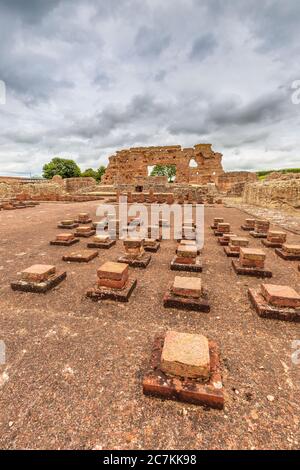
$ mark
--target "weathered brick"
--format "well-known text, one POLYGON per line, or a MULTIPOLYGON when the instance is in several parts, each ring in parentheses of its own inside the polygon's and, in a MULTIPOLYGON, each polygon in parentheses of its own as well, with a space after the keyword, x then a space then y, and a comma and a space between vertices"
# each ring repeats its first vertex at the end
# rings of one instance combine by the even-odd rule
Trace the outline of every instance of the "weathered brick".
POLYGON ((128 278, 129 268, 127 264, 122 263, 118 263, 107 261, 109 262, 105 262, 97 271, 97 274, 99 279, 106 279, 117 280, 119 281, 125 279, 123 278, 128 278))
POLYGON ((144 239, 136 238, 131 237, 133 238, 127 238, 123 240, 123 243, 125 248, 140 248, 142 245, 143 247, 144 239))
POLYGON ((217 231, 221 233, 229 233, 230 231, 230 224, 228 223, 218 223, 217 226, 217 231))
POLYGON ((87 226, 79 226, 78 228, 77 226, 76 232, 79 233, 89 233, 91 231, 91 227, 87 226))
POLYGON ((255 223, 255 232, 260 233, 266 233, 269 231, 270 223, 269 221, 265 220, 256 220, 255 223))
POLYGON ((281 307, 292 308, 296 308, 300 307, 300 295, 292 288, 288 286, 277 285, 267 284, 261 284, 261 291, 263 296, 267 302, 275 306, 281 307))
POLYGON ((175 276, 175 277, 171 290, 173 293, 180 296, 189 297, 199 298, 200 297, 202 292, 202 288, 201 279, 197 277, 187 277, 175 276))
POLYGON ((197 248, 196 246, 188 245, 179 245, 177 249, 177 253, 178 257, 187 258, 196 258, 197 256, 197 248))
POLYGON ((62 220, 61 223, 63 225, 67 225, 65 226, 72 225, 76 222, 72 219, 64 219, 66 220, 62 220))
POLYGON ((30 282, 41 282, 46 280, 57 271, 54 265, 47 265, 37 264, 28 268, 21 272, 21 276, 22 280, 30 282))
POLYGON ((120 280, 107 279, 103 278, 99 278, 98 281, 98 286, 101 287, 105 287, 117 289, 122 289, 126 285, 128 278, 128 276, 124 276, 124 278, 120 280))
POLYGON ((196 334, 182 333, 174 331, 168 331, 165 337, 164 344, 161 356, 161 369, 164 373, 181 377, 209 379, 210 374, 210 357, 208 340, 205 336, 196 334))
POLYGON ((278 242, 281 243, 285 243, 286 241, 287 235, 285 232, 277 231, 269 231, 267 234, 267 240, 274 243, 278 242))
POLYGON ((147 246, 155 246, 157 242, 156 241, 155 239, 150 238, 146 238, 144 241, 144 245, 147 246))
POLYGON ((108 242, 110 239, 108 235, 97 235, 93 237, 93 241, 96 243, 99 242, 103 243, 104 242, 108 242))
POLYGON ((81 221, 85 221, 90 219, 90 217, 88 213, 80 213, 78 216, 78 220, 81 221))
POLYGON ((240 250, 240 259, 239 259, 242 266, 249 267, 256 267, 263 268, 266 256, 263 250, 252 248, 241 247, 240 250))
POLYGON ((292 254, 300 255, 300 245, 298 244, 290 244, 284 243, 286 244, 283 244, 282 248, 284 252, 292 254))
POLYGON ((238 236, 230 238, 229 244, 229 248, 231 252, 234 252, 239 253, 241 247, 246 247, 249 245, 249 241, 247 238, 237 237, 238 236))
POLYGON ((59 241, 69 241, 74 239, 74 235, 70 233, 61 233, 57 235, 56 236, 56 240, 59 241))

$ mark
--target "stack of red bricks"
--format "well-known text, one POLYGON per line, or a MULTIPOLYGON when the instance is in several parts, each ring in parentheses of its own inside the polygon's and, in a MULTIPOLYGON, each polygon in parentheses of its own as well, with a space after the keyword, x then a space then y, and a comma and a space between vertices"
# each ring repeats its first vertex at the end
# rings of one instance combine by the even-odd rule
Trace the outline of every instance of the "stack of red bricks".
POLYGON ((247 218, 245 221, 245 222, 241 227, 243 230, 248 231, 254 231, 255 229, 255 224, 256 220, 254 219, 247 218))
POLYGON ((270 228, 270 222, 266 220, 256 220, 255 223, 254 231, 252 231, 250 232, 251 236, 258 238, 266 238, 267 236, 267 234, 270 228))
POLYGON ((265 246, 273 248, 281 248, 284 243, 285 243, 287 238, 287 234, 285 232, 279 231, 269 230, 267 234, 267 236, 266 240, 262 240, 262 242, 265 246))
POLYGON ((289 321, 300 321, 300 296, 294 289, 289 286, 266 284, 262 284, 259 289, 254 289, 250 288, 248 292, 251 301, 255 309, 259 315, 264 318, 268 318, 289 321))
POLYGON ((249 243, 249 242, 248 238, 242 237, 232 236, 229 238, 229 242, 228 247, 224 246, 224 250, 227 256, 238 257, 239 257, 241 247, 248 247, 249 243))
POLYGON ((235 260, 232 261, 232 265, 236 273, 240 275, 247 275, 259 277, 272 277, 272 272, 265 269, 265 262, 266 256, 263 250, 254 248, 240 247, 240 253, 239 260, 235 261, 235 260))

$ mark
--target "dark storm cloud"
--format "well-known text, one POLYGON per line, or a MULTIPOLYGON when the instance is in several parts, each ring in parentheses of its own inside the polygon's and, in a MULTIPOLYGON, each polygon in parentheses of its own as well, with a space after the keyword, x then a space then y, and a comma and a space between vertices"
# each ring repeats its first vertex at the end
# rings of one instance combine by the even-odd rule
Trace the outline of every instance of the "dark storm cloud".
POLYGON ((296 150, 299 146, 300 106, 291 105, 291 82, 300 78, 297 60, 300 47, 300 33, 299 29, 300 5, 298 0, 279 1, 275 0, 164 0, 75 0, 0 0, 0 79, 6 83, 7 103, 0 106, 0 172, 40 172, 43 164, 56 154, 66 154, 75 158, 84 166, 97 166, 116 150, 128 146, 176 144, 191 146, 198 142, 211 142, 215 149, 224 153, 225 169, 254 168, 296 161, 296 150))

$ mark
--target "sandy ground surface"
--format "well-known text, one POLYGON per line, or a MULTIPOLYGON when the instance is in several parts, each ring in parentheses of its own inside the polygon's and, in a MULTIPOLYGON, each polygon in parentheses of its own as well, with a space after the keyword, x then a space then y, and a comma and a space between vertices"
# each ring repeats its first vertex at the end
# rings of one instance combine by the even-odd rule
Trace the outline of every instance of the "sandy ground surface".
MULTIPOLYGON (((237 208, 206 208, 206 228, 203 282, 209 293, 211 313, 203 314, 162 308, 162 301, 167 285, 175 275, 168 269, 177 243, 165 240, 159 253, 152 255, 152 261, 147 270, 134 270, 139 284, 127 305, 105 301, 101 305, 84 298, 86 289, 94 284, 97 266, 105 260, 115 260, 122 251, 121 242, 108 251, 100 250, 100 257, 87 265, 63 263, 62 254, 74 248, 53 247, 48 244, 58 231, 56 225, 59 220, 75 215, 80 211, 89 210, 94 217, 97 202, 77 204, 61 204, 49 203, 24 210, 0 212, 0 339, 6 343, 6 364, 0 366, 0 448, 92 449, 244 449, 248 448, 283 449, 299 448, 300 409, 299 404, 300 367, 292 364, 292 341, 300 339, 300 325, 259 318, 249 305, 246 288, 258 286, 260 281, 254 278, 239 277, 232 271, 230 259, 225 256, 208 226, 215 216, 224 216, 236 232, 245 235, 239 228, 246 215, 237 208), (168 329, 205 334, 219 343, 222 353, 223 378, 226 394, 225 411, 207 410, 201 407, 146 397, 142 394, 141 380, 149 359, 154 334, 168 329), (11 292, 10 283, 22 269, 39 262, 54 264, 67 270, 69 276, 59 287, 45 295, 11 292)), ((300 277, 296 263, 284 261, 267 248, 267 266, 273 270, 273 283, 290 285, 299 291, 300 277)), ((288 233, 288 240, 300 243, 299 236, 288 233)), ((251 247, 261 247, 260 241, 251 239, 251 247)))

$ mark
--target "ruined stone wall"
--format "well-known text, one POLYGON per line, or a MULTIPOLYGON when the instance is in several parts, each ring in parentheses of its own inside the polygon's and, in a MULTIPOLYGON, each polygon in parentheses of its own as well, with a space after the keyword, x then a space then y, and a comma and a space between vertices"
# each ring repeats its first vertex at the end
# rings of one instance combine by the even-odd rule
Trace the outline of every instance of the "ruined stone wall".
POLYGON ((293 177, 285 177, 254 183, 250 183, 245 186, 243 197, 243 201, 246 203, 264 207, 285 208, 296 209, 300 210, 300 175, 293 175, 293 177))
POLYGON ((9 198, 13 197, 14 193, 12 186, 4 182, 1 182, 0 180, 0 200, 3 199, 9 198))
POLYGON ((148 176, 148 166, 163 165, 176 165, 176 183, 186 183, 203 184, 216 181, 217 176, 224 173, 221 162, 222 158, 222 154, 213 151, 210 144, 199 144, 191 148, 181 148, 181 146, 147 147, 135 148, 119 151, 114 155, 109 158, 109 164, 102 180, 102 184, 133 184, 140 183, 147 180, 148 176), (193 167, 189 166, 192 160, 193 167))
POLYGON ((35 183, 25 184, 18 184, 13 186, 15 197, 20 200, 25 200, 48 201, 57 201, 61 199, 65 195, 65 191, 60 185, 49 182, 44 183, 40 183, 36 184, 35 183))
POLYGON ((0 183, 12 184, 16 184, 17 182, 21 181, 21 178, 17 177, 12 177, 0 176, 0 183))
POLYGON ((257 175, 253 172, 241 171, 237 171, 235 172, 227 172, 222 175, 219 175, 216 182, 218 190, 225 193, 233 193, 237 195, 242 195, 243 190, 246 183, 259 181, 257 175))
POLYGON ((65 189, 68 193, 75 193, 82 189, 83 188, 87 188, 95 185, 95 179, 91 177, 78 177, 76 178, 67 178, 63 180, 64 185, 65 189))

